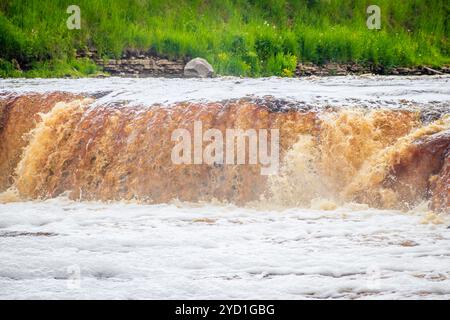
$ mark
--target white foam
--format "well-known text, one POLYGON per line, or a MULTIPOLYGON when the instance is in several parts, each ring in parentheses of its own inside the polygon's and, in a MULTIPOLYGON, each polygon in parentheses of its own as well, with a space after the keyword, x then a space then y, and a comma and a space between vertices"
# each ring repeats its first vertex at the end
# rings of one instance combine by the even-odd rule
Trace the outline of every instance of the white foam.
POLYGON ((256 79, 228 77, 211 79, 179 79, 157 78, 120 78, 114 77, 106 78, 58 79, 0 79, 0 93, 15 93, 63 91, 74 93, 84 93, 93 94, 101 92, 107 93, 96 102, 101 104, 128 101, 132 104, 150 105, 155 103, 170 104, 182 101, 216 101, 233 98, 240 98, 248 96, 261 97, 268 95, 313 105, 334 105, 338 106, 347 105, 382 106, 389 107, 413 103, 450 102, 450 76, 405 77, 367 76, 347 76, 343 77, 303 78, 260 78, 256 79))
POLYGON ((73 202, 60 198, 41 202, 13 203, 0 205, 0 298, 50 299, 59 298, 117 298, 130 299, 153 298, 201 298, 205 299, 238 298, 294 299, 303 298, 417 298, 450 299, 450 271, 448 267, 450 252, 450 235, 445 225, 420 225, 421 215, 370 209, 355 209, 351 206, 325 211, 305 209, 291 209, 281 212, 259 211, 231 206, 196 206, 84 203, 73 202), (74 287, 69 271, 75 267, 81 271, 80 287, 74 287))

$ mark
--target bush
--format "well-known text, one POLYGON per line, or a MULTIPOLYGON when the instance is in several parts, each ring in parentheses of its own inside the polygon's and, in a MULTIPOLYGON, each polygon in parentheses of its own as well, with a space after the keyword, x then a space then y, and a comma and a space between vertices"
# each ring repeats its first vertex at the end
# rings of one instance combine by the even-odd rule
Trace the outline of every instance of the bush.
POLYGON ((29 42, 24 34, 15 26, 11 23, 0 13, 0 46, 1 50, 0 57, 7 60, 15 59, 21 63, 25 63, 29 61, 31 57, 31 55, 28 49, 31 47, 29 42))
POLYGON ((22 72, 16 69, 13 63, 0 58, 0 78, 15 77, 20 77, 22 74, 22 72))
POLYGON ((272 56, 268 59, 267 66, 267 75, 274 75, 286 77, 292 77, 295 73, 296 68, 297 64, 297 57, 293 55, 289 54, 277 53, 276 55, 272 56))
POLYGON ((265 61, 270 57, 274 56, 281 51, 281 47, 277 41, 273 37, 266 35, 258 37, 255 41, 255 45, 254 46, 257 53, 259 57, 262 61, 265 61))

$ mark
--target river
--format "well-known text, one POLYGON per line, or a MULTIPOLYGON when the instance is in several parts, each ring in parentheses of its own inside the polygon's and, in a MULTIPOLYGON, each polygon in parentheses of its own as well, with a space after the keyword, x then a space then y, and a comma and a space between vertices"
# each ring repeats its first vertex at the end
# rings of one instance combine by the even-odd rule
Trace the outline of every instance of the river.
POLYGON ((450 110, 450 76, 414 77, 351 76, 297 79, 265 78, 261 79, 219 78, 202 80, 153 78, 57 79, 0 79, 0 101, 6 101, 1 147, 0 218, 0 298, 25 299, 319 299, 339 298, 358 299, 450 299, 450 216, 446 204, 449 189, 448 180, 441 180, 440 211, 431 210, 428 183, 431 172, 438 175, 443 164, 418 147, 417 141, 437 136, 439 140, 432 152, 445 152, 450 110), (199 118, 206 127, 226 130, 226 126, 247 128, 280 127, 282 157, 278 175, 266 178, 257 170, 234 166, 184 166, 181 171, 170 163, 170 132, 179 125, 186 129, 199 118), (412 155, 423 157, 427 161, 410 169, 412 155), (391 181, 391 168, 396 165, 398 175, 391 181), (383 179, 382 186, 377 179, 381 171, 383 179))

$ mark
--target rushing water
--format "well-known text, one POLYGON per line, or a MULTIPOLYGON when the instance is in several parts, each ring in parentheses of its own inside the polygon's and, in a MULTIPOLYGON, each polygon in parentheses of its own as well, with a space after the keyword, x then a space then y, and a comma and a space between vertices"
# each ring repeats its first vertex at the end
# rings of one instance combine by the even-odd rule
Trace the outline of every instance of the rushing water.
POLYGON ((446 227, 449 223, 449 146, 450 77, 378 77, 368 76, 297 79, 256 79, 222 78, 203 80, 173 79, 0 79, 0 204, 0 296, 14 298, 365 298, 450 298, 450 236, 446 227), (258 166, 173 165, 170 157, 173 146, 169 136, 177 127, 192 130, 193 122, 200 120, 205 128, 214 128, 222 132, 230 128, 276 128, 280 130, 280 173, 268 177, 260 175, 258 166))
POLYGON ((81 93, 100 94, 104 97, 97 100, 97 104, 125 101, 130 101, 146 105, 157 103, 171 104, 176 102, 193 101, 214 101, 251 96, 270 96, 292 100, 300 104, 308 104, 312 106, 329 105, 358 105, 392 107, 393 106, 416 105, 429 102, 448 102, 450 98, 450 76, 422 77, 392 77, 380 76, 350 77, 328 77, 299 79, 279 78, 265 78, 253 79, 232 77, 211 79, 178 79, 156 78, 117 78, 93 79, 0 79, 0 93, 17 92, 35 92, 42 93, 52 91, 62 91, 74 93, 81 93))

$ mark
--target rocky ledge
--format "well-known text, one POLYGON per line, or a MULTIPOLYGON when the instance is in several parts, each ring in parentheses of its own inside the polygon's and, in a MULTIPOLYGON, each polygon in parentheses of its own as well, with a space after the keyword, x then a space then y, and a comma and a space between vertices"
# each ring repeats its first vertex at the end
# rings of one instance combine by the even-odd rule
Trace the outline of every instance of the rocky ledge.
MULTIPOLYGON (((95 49, 86 53, 79 54, 80 57, 87 57, 93 60, 97 65, 101 66, 104 70, 112 75, 117 76, 152 77, 183 77, 185 67, 190 59, 170 59, 166 57, 161 57, 153 52, 145 52, 145 53, 130 51, 126 51, 120 59, 99 59, 95 49)), ((310 63, 298 63, 295 74, 297 77, 310 76, 339 76, 369 74, 392 75, 429 75, 450 74, 450 66, 444 66, 440 68, 432 68, 427 66, 386 68, 380 65, 365 65, 354 63, 343 64, 333 63, 327 63, 322 65, 318 65, 310 63)))
POLYGON ((113 59, 105 60, 97 59, 95 60, 96 64, 101 66, 104 70, 112 75, 123 76, 137 76, 135 77, 152 76, 179 77, 183 76, 185 61, 181 60, 177 60, 173 61, 161 58, 148 56, 140 56, 138 57, 134 57, 119 59, 113 59))
POLYGON ((445 66, 441 68, 435 69, 425 66, 421 66, 412 68, 404 67, 386 68, 379 65, 378 66, 374 65, 365 66, 360 64, 346 64, 328 63, 321 66, 310 63, 303 64, 301 63, 297 65, 296 72, 296 76, 342 76, 354 74, 356 75, 361 74, 399 75, 429 75, 450 74, 450 66, 445 66))

